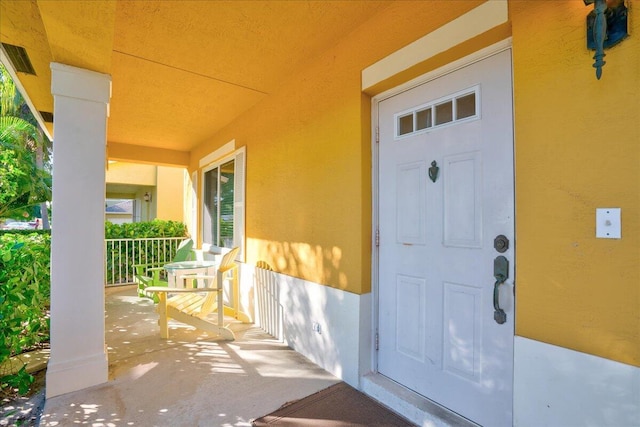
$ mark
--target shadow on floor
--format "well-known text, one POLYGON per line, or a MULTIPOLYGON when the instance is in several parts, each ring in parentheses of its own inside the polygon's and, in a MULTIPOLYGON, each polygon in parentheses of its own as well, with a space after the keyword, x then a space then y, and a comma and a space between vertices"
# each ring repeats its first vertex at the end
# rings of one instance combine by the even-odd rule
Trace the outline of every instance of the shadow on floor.
POLYGON ((76 424, 146 426, 250 426, 252 420, 275 410, 287 402, 300 399, 339 382, 336 378, 253 325, 231 322, 230 327, 236 335, 236 341, 228 342, 178 323, 170 323, 170 340, 163 340, 159 337, 157 318, 152 301, 138 298, 133 287, 106 291, 106 340, 109 356, 109 382, 91 388, 47 399, 41 421, 41 426, 63 426, 76 424))

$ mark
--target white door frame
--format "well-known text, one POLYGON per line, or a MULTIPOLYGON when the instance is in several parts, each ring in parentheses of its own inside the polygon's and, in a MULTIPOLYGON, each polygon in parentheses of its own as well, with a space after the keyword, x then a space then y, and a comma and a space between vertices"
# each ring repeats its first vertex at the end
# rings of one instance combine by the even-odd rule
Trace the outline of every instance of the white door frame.
MULTIPOLYGON (((371 117, 372 151, 372 261, 371 265, 372 289, 372 313, 371 350, 371 362, 370 371, 378 374, 378 353, 376 349, 376 337, 378 330, 379 319, 378 315, 379 305, 379 250, 376 244, 377 231, 379 227, 379 165, 380 167, 378 136, 379 104, 384 100, 453 72, 503 51, 511 49, 512 45, 512 39, 508 38, 446 65, 375 96, 371 100, 372 113, 371 117)), ((515 277, 515 257, 513 259, 515 277)), ((515 135, 514 137, 514 155, 515 153, 515 135)), ((514 307, 514 318, 517 313, 514 307)), ((515 178, 515 163, 514 165, 514 180, 515 178)), ((514 207, 516 201, 514 193, 514 207)), ((514 276, 513 283, 517 281, 514 276)))

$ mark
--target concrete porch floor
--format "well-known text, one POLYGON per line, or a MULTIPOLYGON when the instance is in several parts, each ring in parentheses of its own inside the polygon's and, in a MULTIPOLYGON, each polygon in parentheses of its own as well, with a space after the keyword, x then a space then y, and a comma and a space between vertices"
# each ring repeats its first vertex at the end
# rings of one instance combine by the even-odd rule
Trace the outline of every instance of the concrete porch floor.
POLYGON ((170 323, 170 340, 162 340, 159 335, 155 308, 151 300, 138 298, 134 287, 106 289, 106 340, 109 356, 109 379, 107 383, 79 391, 47 399, 39 426, 65 426, 81 424, 96 426, 250 426, 252 420, 271 412, 288 402, 302 398, 337 383, 338 379, 254 326, 235 322, 230 326, 236 335, 236 341, 222 341, 216 337, 176 322, 170 323))

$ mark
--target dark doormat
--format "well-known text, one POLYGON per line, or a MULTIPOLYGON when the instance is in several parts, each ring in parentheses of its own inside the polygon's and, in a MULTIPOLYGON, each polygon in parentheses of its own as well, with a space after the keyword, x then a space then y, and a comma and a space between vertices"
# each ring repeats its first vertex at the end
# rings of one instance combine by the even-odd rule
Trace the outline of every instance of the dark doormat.
POLYGON ((358 426, 368 427, 379 426, 399 426, 406 427, 415 425, 386 408, 374 400, 345 383, 341 382, 307 397, 285 405, 272 413, 255 420, 252 425, 256 427, 279 426, 328 426, 335 427, 358 426))

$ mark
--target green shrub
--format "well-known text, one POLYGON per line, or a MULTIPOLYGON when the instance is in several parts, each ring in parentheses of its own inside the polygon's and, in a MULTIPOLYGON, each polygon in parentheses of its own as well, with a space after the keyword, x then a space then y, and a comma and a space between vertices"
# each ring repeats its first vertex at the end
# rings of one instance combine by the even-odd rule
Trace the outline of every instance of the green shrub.
POLYGON ((148 222, 143 222, 115 224, 106 221, 105 228, 105 239, 111 239, 136 238, 169 237, 186 237, 188 232, 183 222, 159 220, 158 219, 148 222))
POLYGON ((50 235, 52 230, 34 229, 32 230, 0 230, 0 236, 7 234, 27 235, 38 234, 43 234, 50 235))
MULTIPOLYGON (((50 262, 50 230, 0 230, 0 365, 9 358, 22 353, 49 340, 50 262)), ((187 233, 186 226, 182 222, 154 220, 150 222, 132 223, 119 225, 106 222, 105 227, 106 239, 121 238, 186 237, 187 233)), ((0 372, 0 391, 17 388, 20 393, 26 393, 34 378, 23 370, 13 375, 8 375, 4 372, 0 372)), ((156 257, 162 252, 150 246, 149 250, 154 255, 142 254, 146 262, 156 257)), ((108 260, 117 266, 125 262, 131 264, 132 260, 109 259, 110 254, 106 253, 108 260)))
MULTIPOLYGON (((46 233, 32 233, 28 234, 18 233, 4 233, 0 235, 0 364, 11 357, 49 340, 49 321, 48 316, 50 292, 50 235, 46 233)), ((23 371, 11 376, 0 371, 0 389, 18 388, 21 393, 26 392, 34 379, 23 371)))

